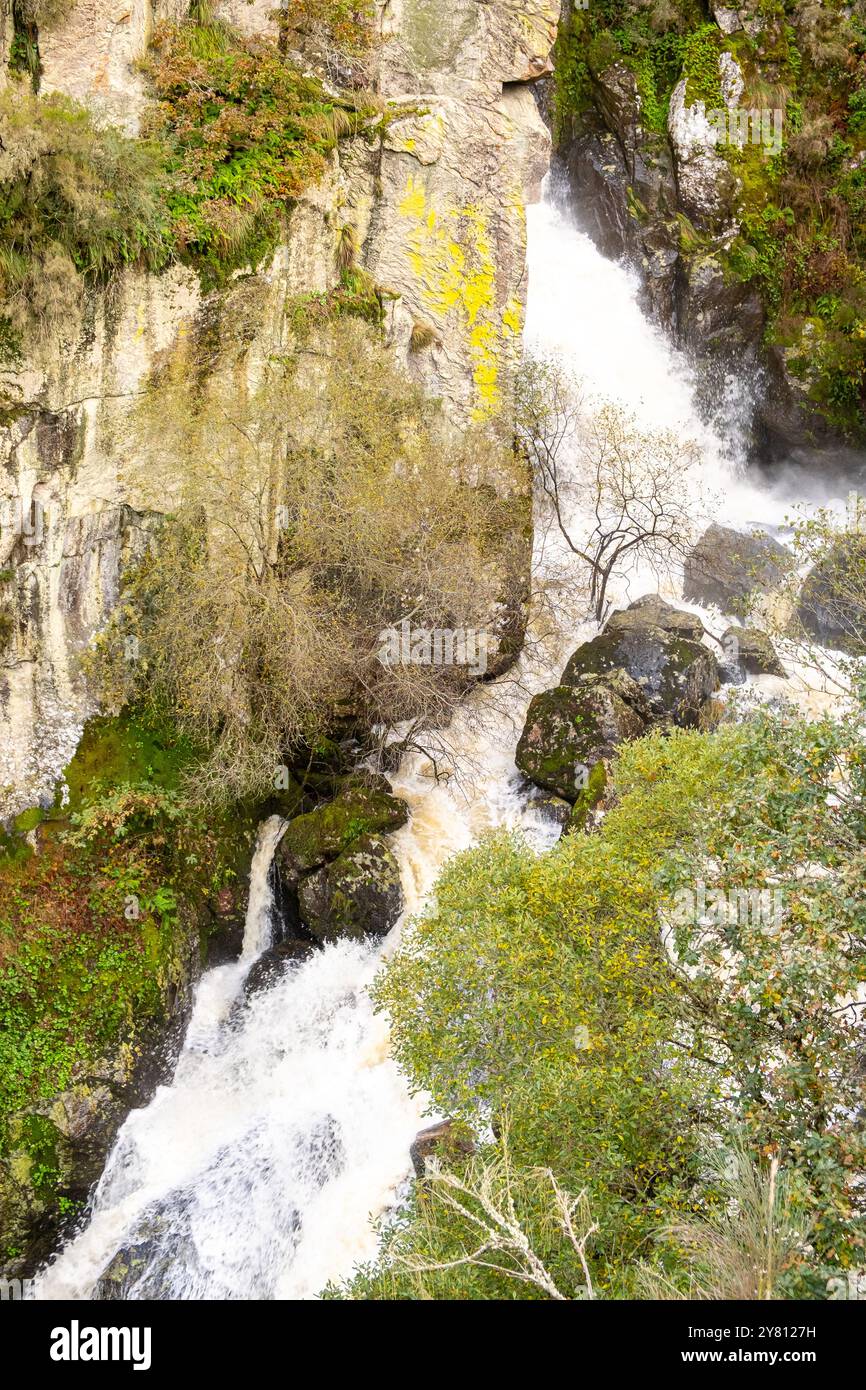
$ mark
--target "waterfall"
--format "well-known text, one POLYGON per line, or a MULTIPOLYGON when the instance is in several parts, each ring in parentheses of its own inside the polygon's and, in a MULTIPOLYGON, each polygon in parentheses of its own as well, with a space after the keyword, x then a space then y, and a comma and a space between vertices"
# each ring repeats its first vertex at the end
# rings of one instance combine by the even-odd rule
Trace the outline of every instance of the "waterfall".
MULTIPOLYGON (((252 961, 269 944, 272 903, 267 874, 282 825, 276 817, 263 825, 253 864, 242 960, 207 972, 199 984, 187 1037, 172 1081, 125 1121, 93 1198, 86 1224, 39 1280, 37 1296, 88 1298, 117 1251, 137 1246, 142 1270, 131 1297, 305 1298, 376 1253, 372 1220, 394 1203, 409 1172, 409 1144, 423 1121, 423 1101, 412 1097, 389 1055, 386 1023, 373 1013, 367 992, 371 979, 399 937, 399 924, 383 947, 343 941, 286 968, 275 984, 246 998, 243 985, 252 961)), ((700 444, 705 480, 722 495, 716 514, 739 524, 782 519, 785 501, 760 493, 745 480, 738 437, 723 437, 699 419, 689 368, 638 308, 636 281, 622 266, 606 261, 574 224, 550 180, 545 201, 529 211, 529 350, 559 354, 598 399, 618 401, 646 425, 675 429, 700 444)), ((596 629, 564 588, 554 626, 532 617, 529 643, 513 672, 473 692, 447 729, 429 736, 440 777, 422 754, 406 755, 392 783, 411 806, 411 821, 394 836, 409 914, 427 901, 444 862, 494 826, 518 827, 539 850, 555 842, 559 831, 529 799, 513 760, 530 696, 554 683, 569 653, 596 629)), ((554 582, 570 557, 538 526, 533 573, 554 582)), ((613 588, 612 599, 628 601, 658 582, 634 572, 613 588)), ((676 575, 665 592, 677 600, 676 575)))
POLYGON ((274 910, 275 906, 270 874, 275 850, 287 823, 274 814, 260 828, 250 871, 250 886, 241 958, 245 962, 252 961, 272 944, 274 910))

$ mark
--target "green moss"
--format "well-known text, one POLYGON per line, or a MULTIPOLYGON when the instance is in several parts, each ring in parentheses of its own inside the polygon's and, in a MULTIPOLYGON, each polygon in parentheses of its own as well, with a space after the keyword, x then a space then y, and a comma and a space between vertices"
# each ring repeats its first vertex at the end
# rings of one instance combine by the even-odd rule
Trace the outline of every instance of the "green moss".
POLYGON ((720 83, 719 60, 722 49, 720 32, 715 24, 706 24, 687 36, 683 51, 683 74, 686 79, 685 103, 688 107, 699 101, 703 101, 708 109, 717 109, 725 106, 720 83))
POLYGON ((603 797, 608 781, 607 767, 603 761, 599 761, 590 770, 586 787, 580 791, 575 801, 567 829, 569 833, 586 829, 590 815, 603 797))
POLYGON ((280 852, 293 872, 307 872, 336 857, 355 844, 361 837, 373 833, 394 830, 405 822, 407 813, 404 804, 384 790, 350 781, 335 799, 292 821, 286 829, 280 845, 280 852))

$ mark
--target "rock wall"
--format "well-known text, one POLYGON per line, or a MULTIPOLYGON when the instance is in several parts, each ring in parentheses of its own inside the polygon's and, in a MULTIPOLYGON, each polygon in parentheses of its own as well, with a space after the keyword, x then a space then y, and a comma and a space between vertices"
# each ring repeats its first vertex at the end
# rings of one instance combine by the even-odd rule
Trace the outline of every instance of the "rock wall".
MULTIPOLYGON (((285 242, 270 265, 204 298, 195 274, 179 265, 157 278, 128 271, 108 291, 90 296, 83 332, 28 363, 12 383, 16 404, 0 432, 0 638, 9 633, 0 661, 0 815, 8 815, 53 792, 54 779, 73 751, 90 704, 79 664, 81 652, 116 600, 122 564, 143 545, 149 524, 124 486, 124 466, 136 444, 133 418, 137 397, 160 358, 222 321, 245 328, 227 368, 227 389, 249 389, 263 360, 287 342, 287 300, 304 291, 327 291, 337 283, 336 245, 346 224, 355 227, 360 261, 390 294, 386 332, 407 367, 445 402, 456 421, 508 422, 510 380, 520 349, 525 301, 525 202, 538 195, 550 143, 528 84, 548 70, 558 7, 543 0, 459 0, 445 7, 430 0, 387 0, 378 7, 382 33, 379 84, 387 115, 368 136, 343 143, 323 179, 291 211, 285 242), (429 330, 419 351, 416 324, 429 330)), ((88 102, 129 131, 135 130, 147 95, 135 65, 157 16, 171 13, 176 0, 113 6, 106 0, 78 0, 65 22, 40 40, 44 90, 64 91, 88 102)), ((225 13, 245 26, 271 24, 267 7, 226 0, 225 13)))
POLYGON ((859 189, 866 132, 858 114, 863 50, 850 8, 836 0, 817 6, 788 7, 784 15, 750 0, 737 7, 713 4, 697 9, 681 0, 650 8, 614 0, 603 11, 564 0, 554 105, 557 136, 584 226, 607 255, 627 257, 641 274, 648 309, 705 370, 706 394, 725 419, 730 377, 748 383, 754 402, 754 442, 758 454, 770 460, 804 449, 866 438, 866 357, 864 349, 862 201, 859 189))

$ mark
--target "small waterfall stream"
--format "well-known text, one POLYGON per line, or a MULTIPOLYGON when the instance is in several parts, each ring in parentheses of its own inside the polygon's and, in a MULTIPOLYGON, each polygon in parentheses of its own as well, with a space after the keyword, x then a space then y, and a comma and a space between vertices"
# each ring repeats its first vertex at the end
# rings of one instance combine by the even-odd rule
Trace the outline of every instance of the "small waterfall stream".
MULTIPOLYGON (((372 1220, 392 1204, 409 1170, 409 1144, 423 1120, 423 1102, 412 1098, 389 1055, 386 1021, 374 1015, 366 992, 383 954, 394 948, 399 926, 382 948, 351 942, 334 945, 287 969, 273 986, 244 999, 243 984, 253 959, 269 944, 273 902, 267 874, 282 825, 276 817, 263 825, 253 862, 243 958, 208 972, 199 984, 189 1029, 173 1080, 125 1122, 96 1191, 87 1224, 40 1279, 36 1296, 88 1298, 118 1250, 136 1246, 142 1269, 130 1296, 176 1298, 306 1298, 376 1252, 372 1220)), ((545 201, 529 213, 530 285, 527 342, 531 351, 558 354, 600 399, 620 401, 648 426, 672 428, 700 442, 705 482, 725 497, 716 514, 738 524, 782 519, 786 504, 759 493, 742 478, 736 439, 722 439, 701 421, 694 407, 692 379, 685 365, 638 308, 635 280, 621 267, 605 260, 577 228, 550 181, 545 201)), ((514 672, 477 689, 434 743, 440 781, 422 755, 407 756, 393 780, 396 792, 410 803, 412 819, 395 837, 409 914, 427 901, 444 861, 493 826, 518 826, 538 849, 553 843, 559 832, 528 800, 512 759, 530 696, 554 683, 569 653, 595 628, 563 590, 554 630, 539 624, 514 672)), ((534 569, 554 581, 567 560, 555 536, 540 529, 534 569)), ((611 597, 627 601, 657 585, 657 577, 631 573, 611 597)), ((675 575, 665 592, 677 598, 675 575)))

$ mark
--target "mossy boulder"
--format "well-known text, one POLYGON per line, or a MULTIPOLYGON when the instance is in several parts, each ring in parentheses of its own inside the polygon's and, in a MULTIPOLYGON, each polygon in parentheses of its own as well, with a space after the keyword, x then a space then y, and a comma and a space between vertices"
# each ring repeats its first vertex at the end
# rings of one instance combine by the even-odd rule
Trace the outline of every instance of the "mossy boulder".
MULTIPOLYGON (((701 707, 719 684, 718 664, 712 652, 692 637, 658 627, 651 623, 623 627, 610 625, 598 636, 577 649, 568 662, 561 678, 561 686, 579 686, 592 677, 602 677, 609 681, 613 672, 624 671, 630 679, 629 692, 636 683, 644 697, 649 715, 687 727, 696 725, 701 707)), ((616 676, 620 689, 623 694, 622 676, 616 676)))
POLYGON ((516 753, 517 767, 534 783, 573 804, 591 789, 595 766, 611 757, 617 745, 626 739, 639 737, 646 728, 646 720, 613 689, 599 681, 579 686, 564 684, 535 696, 531 702, 516 753))
POLYGON ((614 612, 605 625, 605 632, 627 632, 652 626, 667 632, 679 634, 700 643, 705 635, 704 625, 698 616, 669 604, 657 594, 648 594, 637 599, 625 609, 614 612))
POLYGON ((725 679, 735 684, 741 684, 746 675, 768 674, 782 677, 786 675, 772 642, 766 633, 752 627, 730 626, 724 633, 721 639, 725 660, 722 670, 725 679))
POLYGON ((380 835, 365 835, 335 860, 302 880, 298 891, 301 919, 315 939, 323 943, 345 938, 386 935, 396 923, 403 909, 403 896, 398 862, 386 840, 380 835))
POLYGON ((290 822, 278 847, 277 858, 281 869, 291 879, 300 878, 336 858, 364 836, 396 830, 408 820, 408 809, 405 803, 391 794, 387 780, 381 777, 365 779, 351 779, 333 800, 290 822))
POLYGON ((790 563, 790 552, 771 536, 745 533, 713 523, 685 558, 683 594, 685 599, 705 605, 716 605, 723 613, 744 613, 749 597, 754 593, 768 593, 780 584, 790 563))

